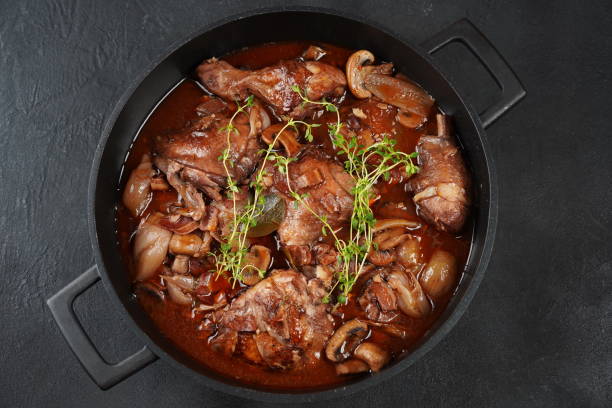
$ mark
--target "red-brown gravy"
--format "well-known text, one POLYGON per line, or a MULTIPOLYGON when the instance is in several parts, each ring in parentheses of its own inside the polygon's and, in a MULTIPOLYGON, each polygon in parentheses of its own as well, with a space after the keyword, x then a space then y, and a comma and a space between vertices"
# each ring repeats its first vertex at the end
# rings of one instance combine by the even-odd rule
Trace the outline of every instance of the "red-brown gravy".
MULTIPOLYGON (((323 358, 306 367, 285 371, 278 371, 251 364, 240 358, 226 356, 211 349, 207 342, 208 332, 198 330, 202 318, 193 316, 190 308, 168 301, 162 302, 150 296, 138 296, 138 301, 161 332, 177 346, 208 369, 217 372, 220 376, 259 388, 274 389, 302 389, 327 388, 336 384, 355 380, 355 376, 337 376, 332 363, 323 358)), ((186 122, 196 117, 195 109, 205 92, 194 80, 187 78, 168 94, 149 117, 138 135, 126 160, 120 187, 122 189, 129 174, 139 163, 143 154, 150 152, 153 136, 182 128, 186 122)), ((312 43, 300 42, 291 42, 260 45, 237 51, 224 57, 229 63, 242 68, 255 69, 270 65, 282 59, 297 58, 312 43)), ((400 339, 373 328, 371 336, 378 344, 384 345, 396 359, 409 351, 428 330, 444 310, 451 295, 435 303, 433 313, 423 319, 415 319, 403 316, 409 334, 407 339, 400 339)), ((426 260, 434 248, 443 248, 456 256, 459 270, 463 270, 470 247, 469 225, 465 236, 456 237, 425 226, 414 233, 421 236, 426 260)), ((381 196, 374 206, 375 215, 379 218, 391 217, 395 215, 418 217, 410 195, 405 192, 403 183, 384 187, 380 188, 381 196), (398 209, 389 203, 402 203, 404 208, 398 209)), ((117 233, 122 255, 130 276, 134 276, 131 238, 140 220, 133 217, 120 202, 117 208, 117 233)), ((392 132, 398 141, 397 148, 407 153, 413 152, 419 136, 432 129, 411 130, 395 125, 392 132)), ((144 216, 155 211, 165 211, 168 205, 176 201, 177 197, 174 191, 163 192, 157 191, 144 216)), ((322 61, 343 68, 345 61, 352 51, 325 44, 320 45, 328 52, 322 61)), ((334 152, 324 126, 314 129, 314 144, 328 151, 334 152)), ((358 309, 354 296, 348 304, 337 310, 346 320, 357 314, 358 309)), ((287 264, 280 252, 274 251, 274 267, 283 267, 287 264)), ((357 101, 348 95, 341 106, 341 113, 357 101)), ((318 119, 320 123, 335 121, 335 114, 325 113, 318 119)), ((381 125, 390 126, 391 118, 380 117, 381 125)), ((224 278, 219 278, 218 286, 230 286, 224 278)), ((272 237, 264 237, 268 244, 274 244, 272 237)), ((340 324, 340 319, 336 316, 336 324, 340 324)), ((353 292, 358 293, 360 288, 356 287, 353 292)))

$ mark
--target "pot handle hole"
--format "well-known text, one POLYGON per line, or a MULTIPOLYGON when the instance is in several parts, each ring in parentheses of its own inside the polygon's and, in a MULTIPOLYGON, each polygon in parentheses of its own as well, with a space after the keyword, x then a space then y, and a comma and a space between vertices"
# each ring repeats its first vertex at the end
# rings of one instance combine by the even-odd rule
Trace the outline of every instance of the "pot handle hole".
POLYGON ((479 114, 484 128, 486 128, 499 118, 526 95, 526 91, 516 75, 498 51, 476 27, 466 19, 462 19, 443 30, 430 39, 421 44, 428 54, 432 54, 449 44, 456 41, 463 43, 487 70, 501 88, 501 96, 499 100, 479 114))
POLYGON ((77 297, 100 280, 97 267, 94 265, 46 301, 57 324, 71 349, 94 382, 103 390, 108 389, 156 360, 157 356, 150 351, 146 346, 134 354, 115 364, 108 364, 100 354, 83 328, 75 314, 73 304, 77 297))

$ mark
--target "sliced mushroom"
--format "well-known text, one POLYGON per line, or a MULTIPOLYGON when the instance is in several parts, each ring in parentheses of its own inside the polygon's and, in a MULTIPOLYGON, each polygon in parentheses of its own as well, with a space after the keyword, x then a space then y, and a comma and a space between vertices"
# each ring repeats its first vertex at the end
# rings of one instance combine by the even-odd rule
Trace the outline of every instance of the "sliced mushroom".
POLYGON ((399 227, 403 227, 412 230, 417 229, 421 227, 421 223, 417 221, 399 218, 394 218, 392 219, 380 219, 376 220, 376 223, 372 230, 376 232, 391 228, 399 227))
POLYGON ((437 248, 433 253, 428 263, 422 273, 419 280, 426 293, 433 298, 438 298, 449 293, 457 279, 457 264, 455 256, 448 252, 437 248))
POLYGON ((416 318, 421 318, 429 314, 431 310, 431 305, 419 283, 413 275, 409 272, 404 272, 399 269, 395 269, 388 277, 388 283, 397 293, 397 299, 400 310, 409 316, 416 318))
POLYGON ((154 276, 156 271, 162 264, 167 254, 169 243, 173 234, 156 224, 163 215, 158 212, 149 217, 145 222, 141 224, 136 233, 133 252, 136 263, 136 273, 135 280, 140 281, 146 280, 154 276))
POLYGON ((302 146, 297 140, 298 134, 296 130, 292 127, 286 127, 282 122, 268 127, 262 132, 261 137, 264 142, 271 145, 275 139, 283 146, 288 156, 294 156, 301 150, 302 146), (282 134, 278 134, 282 129, 282 134))
POLYGON ((154 172, 149 154, 145 154, 142 158, 140 164, 131 172, 124 190, 122 198, 123 203, 133 216, 137 216, 141 215, 148 205, 151 199, 150 188, 151 190, 151 180, 154 172))
POLYGON ((342 375, 355 374, 369 371, 370 368, 368 364, 361 360, 357 359, 351 359, 344 362, 335 365, 336 375, 342 375))
POLYGON ((366 88, 365 83, 366 78, 371 74, 391 75, 393 70, 393 64, 388 63, 377 65, 372 65, 375 59, 374 55, 369 50, 359 50, 354 53, 348 58, 346 66, 346 75, 349 88, 355 97, 360 99, 364 99, 372 96, 372 93, 366 88))
POLYGON ((368 261, 377 266, 385 266, 390 264, 395 261, 396 256, 393 251, 386 251, 376 250, 372 249, 368 255, 368 261))
POLYGON ((407 339, 409 334, 406 329, 403 328, 399 325, 395 324, 391 322, 382 322, 378 321, 366 320, 369 325, 377 327, 381 331, 391 336, 403 339, 407 339))
POLYGON ((346 360, 360 343, 364 340, 368 333, 368 328, 367 324, 360 320, 356 319, 352 319, 337 329, 328 342, 325 350, 327 358, 331 361, 338 362, 346 360))
POLYGON ((369 73, 363 80, 363 87, 369 92, 386 103, 398 107, 400 110, 424 117, 428 117, 435 100, 420 87, 414 83, 384 74, 374 73, 369 73))
POLYGON ((174 234, 171 239, 169 245, 170 252, 177 255, 187 255, 191 256, 198 257, 205 255, 209 250, 203 243, 202 238, 195 234, 190 234, 184 235, 174 234))
POLYGON ((393 227, 385 230, 375 236, 373 242, 379 250, 388 250, 393 248, 397 246, 410 238, 410 234, 406 234, 404 229, 400 227, 393 227))
POLYGON ((364 69, 364 65, 373 63, 375 59, 374 55, 369 50, 359 50, 352 54, 348 59, 346 65, 346 75, 349 88, 351 92, 356 98, 363 99, 370 97, 372 93, 366 89, 364 83, 365 77, 369 72, 364 69))
POLYGON ((380 371, 390 360, 390 356, 388 352, 384 350, 380 347, 375 344, 370 342, 366 342, 361 344, 354 352, 354 356, 367 363, 374 372, 380 371))
POLYGON ((419 115, 412 113, 410 113, 399 111, 396 116, 396 119, 399 124, 407 128, 411 129, 415 129, 421 126, 427 121, 427 117, 419 115))
POLYGON ((244 283, 250 286, 254 285, 263 278, 263 274, 269 268, 271 261, 271 252, 269 248, 261 245, 253 245, 244 258, 243 283, 244 283))

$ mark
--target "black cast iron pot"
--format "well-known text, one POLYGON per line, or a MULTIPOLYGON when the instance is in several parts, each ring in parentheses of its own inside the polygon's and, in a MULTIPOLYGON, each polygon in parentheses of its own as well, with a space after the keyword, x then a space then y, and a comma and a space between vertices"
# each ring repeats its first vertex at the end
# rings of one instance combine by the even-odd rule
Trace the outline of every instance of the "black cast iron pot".
POLYGON ((431 349, 450 330, 467 308, 484 274, 492 249, 497 219, 497 190, 495 172, 483 130, 525 96, 525 91, 512 71, 492 45, 466 20, 459 21, 419 47, 414 47, 387 30, 360 18, 342 16, 326 10, 301 9, 277 11, 265 10, 232 17, 205 29, 177 47, 125 92, 109 120, 96 152, 91 174, 88 203, 89 224, 96 264, 48 300, 48 304, 67 342, 93 380, 105 390, 161 357, 182 371, 199 379, 204 385, 238 396, 274 402, 292 402, 313 401, 343 396, 361 390, 400 373, 431 349), (433 95, 442 110, 451 115, 474 180, 474 229, 472 247, 463 277, 453 298, 442 316, 414 350, 381 372, 335 388, 291 393, 249 388, 228 381, 207 370, 169 342, 155 327, 132 295, 127 273, 122 262, 115 233, 115 209, 120 197, 118 183, 123 163, 134 137, 150 112, 169 90, 191 73, 203 59, 247 46, 280 40, 311 40, 332 43, 351 49, 369 49, 381 60, 393 61, 398 70, 417 82, 433 95), (119 311, 146 345, 140 351, 115 365, 111 365, 104 361, 81 326, 73 311, 73 299, 101 278, 105 288, 119 311), (461 97, 432 61, 429 54, 454 41, 465 44, 496 80, 501 89, 499 101, 478 115, 461 97))

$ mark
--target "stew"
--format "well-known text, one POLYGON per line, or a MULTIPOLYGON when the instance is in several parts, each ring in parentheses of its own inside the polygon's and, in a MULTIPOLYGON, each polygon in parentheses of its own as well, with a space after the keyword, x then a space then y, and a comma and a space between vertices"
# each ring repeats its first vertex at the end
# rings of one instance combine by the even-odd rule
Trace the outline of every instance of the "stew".
POLYGON ((431 95, 396 70, 391 63, 380 63, 368 50, 349 50, 328 44, 289 42, 254 46, 202 62, 191 78, 185 78, 159 103, 141 129, 126 160, 120 186, 123 196, 117 207, 118 242, 138 301, 162 333, 206 368, 231 381, 255 387, 278 390, 325 388, 379 371, 410 351, 445 309, 460 279, 470 248, 470 177, 452 132, 451 119, 438 110, 431 95))

